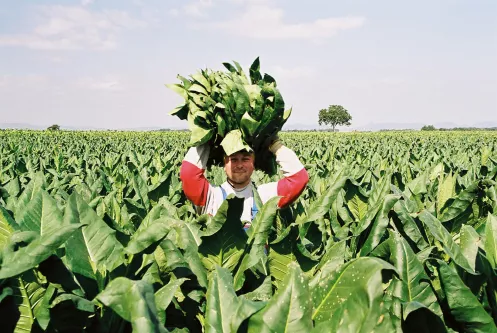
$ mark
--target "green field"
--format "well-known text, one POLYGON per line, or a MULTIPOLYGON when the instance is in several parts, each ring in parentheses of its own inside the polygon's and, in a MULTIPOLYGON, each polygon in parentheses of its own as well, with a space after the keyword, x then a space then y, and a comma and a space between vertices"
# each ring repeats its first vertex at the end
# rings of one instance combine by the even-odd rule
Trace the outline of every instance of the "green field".
MULTIPOLYGON (((187 148, 189 134, 184 132, 92 132, 0 130, 0 326, 8 331, 100 332, 304 332, 497 332, 497 132, 393 132, 367 133, 281 132, 281 140, 298 154, 311 179, 299 199, 287 209, 277 210, 275 198, 262 207, 247 234, 241 229, 241 200, 228 197, 216 216, 198 216, 182 192, 178 171, 187 148)), ((223 168, 214 167, 206 172, 213 184, 225 182, 223 168)), ((252 178, 257 185, 278 179, 256 170, 252 178)))

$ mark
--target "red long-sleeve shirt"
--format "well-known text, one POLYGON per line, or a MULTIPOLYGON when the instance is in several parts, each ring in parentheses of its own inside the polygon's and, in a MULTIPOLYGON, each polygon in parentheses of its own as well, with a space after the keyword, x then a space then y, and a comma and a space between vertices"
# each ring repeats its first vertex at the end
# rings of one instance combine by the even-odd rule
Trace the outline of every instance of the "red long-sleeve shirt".
MULTIPOLYGON (((237 197, 244 198, 244 209, 242 215, 242 220, 248 221, 252 220, 251 212, 254 200, 252 183, 241 189, 235 189, 227 181, 220 186, 214 186, 209 183, 205 177, 204 174, 209 153, 209 146, 203 145, 198 147, 193 147, 189 149, 182 163, 180 175, 184 191, 187 197, 198 209, 199 213, 215 214, 223 202, 223 193, 220 187, 224 189, 228 195, 234 193, 237 197)), ((304 167, 294 152, 290 149, 284 146, 279 146, 274 152, 278 164, 283 173, 283 178, 277 182, 273 182, 261 185, 256 188, 263 204, 273 197, 277 196, 281 196, 277 206, 282 207, 289 205, 298 198, 308 182, 308 174, 304 167)))

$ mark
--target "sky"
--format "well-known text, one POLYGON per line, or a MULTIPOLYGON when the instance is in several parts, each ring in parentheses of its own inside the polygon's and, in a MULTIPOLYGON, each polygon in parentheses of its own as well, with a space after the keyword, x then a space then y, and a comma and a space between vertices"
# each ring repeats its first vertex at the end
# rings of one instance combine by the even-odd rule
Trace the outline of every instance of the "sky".
POLYGON ((205 68, 222 69, 222 62, 238 61, 246 71, 256 56, 260 58, 262 72, 270 74, 276 79, 287 108, 292 107, 293 112, 287 124, 292 127, 317 126, 319 110, 333 104, 343 105, 352 115, 352 128, 360 128, 375 123, 409 123, 432 124, 449 122, 463 127, 485 122, 497 123, 497 0, 422 0, 414 1, 380 0, 321 1, 247 0, 63 0, 14 1, 0 0, 0 80, 0 123, 22 123, 40 126, 58 124, 63 127, 118 129, 141 128, 185 128, 187 123, 167 114, 182 102, 181 97, 165 87, 165 83, 178 83, 177 74, 187 76, 205 68))

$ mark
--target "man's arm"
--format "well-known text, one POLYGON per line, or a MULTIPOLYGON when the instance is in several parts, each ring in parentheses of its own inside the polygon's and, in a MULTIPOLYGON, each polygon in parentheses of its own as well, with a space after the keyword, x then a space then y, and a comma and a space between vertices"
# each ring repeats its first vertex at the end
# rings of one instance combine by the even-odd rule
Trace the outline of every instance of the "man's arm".
POLYGON ((308 173, 298 158, 294 151, 283 145, 278 138, 269 148, 271 152, 275 155, 277 163, 278 163, 283 173, 283 178, 277 182, 276 189, 276 195, 281 196, 277 206, 284 207, 290 204, 296 200, 302 192, 307 184, 309 179, 308 173))
POLYGON ((208 145, 202 145, 200 146, 190 148, 182 162, 180 170, 180 178, 182 182, 183 191, 188 199, 196 206, 205 207, 207 201, 209 189, 209 183, 204 174, 209 156, 210 148, 208 145))

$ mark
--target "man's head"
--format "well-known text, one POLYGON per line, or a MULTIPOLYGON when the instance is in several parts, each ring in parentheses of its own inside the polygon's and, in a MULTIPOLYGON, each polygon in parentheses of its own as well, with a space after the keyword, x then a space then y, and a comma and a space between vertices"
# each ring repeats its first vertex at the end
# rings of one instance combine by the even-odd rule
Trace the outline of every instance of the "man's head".
POLYGON ((224 168, 229 182, 233 187, 238 188, 242 188, 246 186, 250 183, 252 174, 254 170, 254 161, 255 157, 253 152, 248 152, 244 150, 235 153, 224 158, 224 168))

